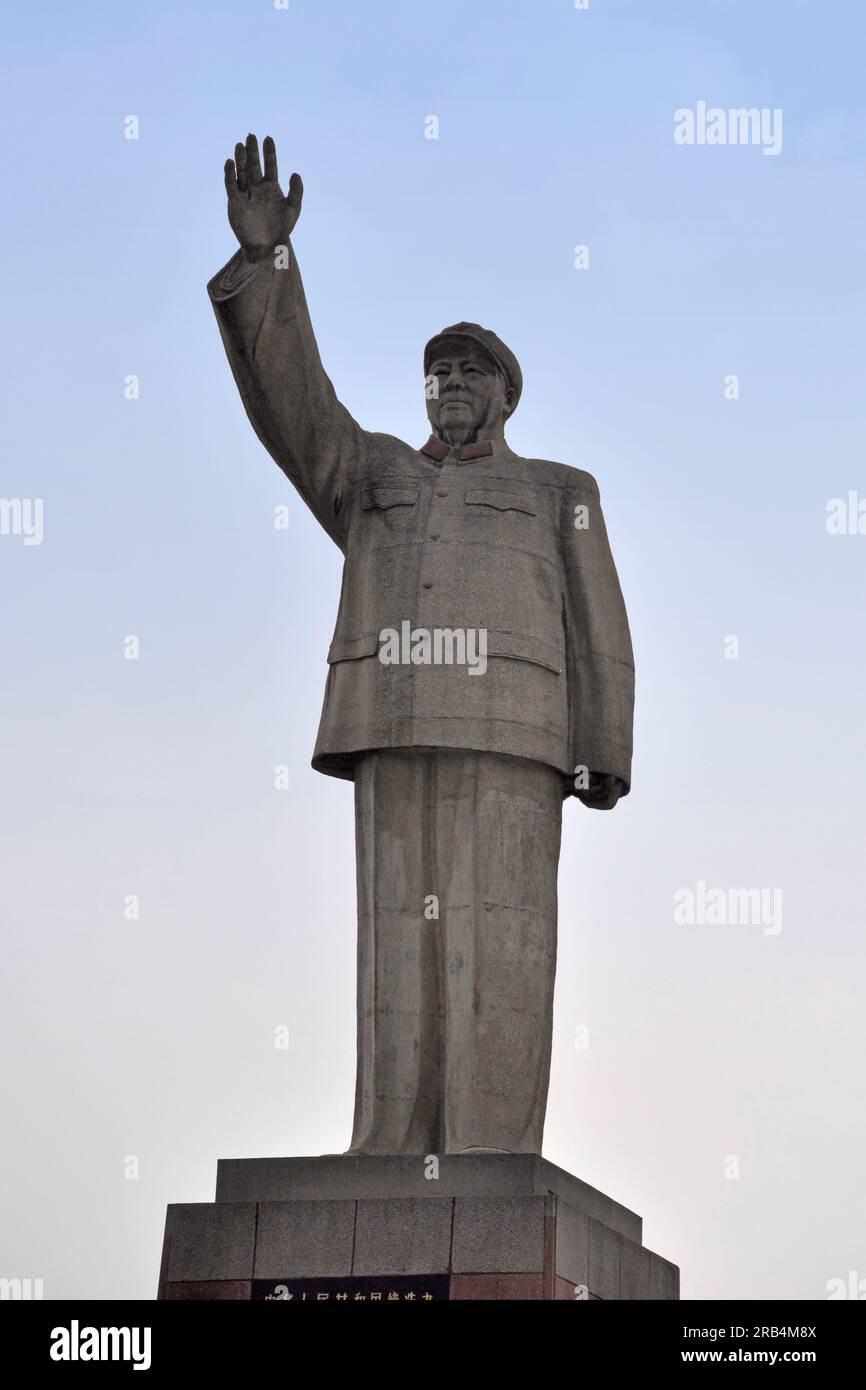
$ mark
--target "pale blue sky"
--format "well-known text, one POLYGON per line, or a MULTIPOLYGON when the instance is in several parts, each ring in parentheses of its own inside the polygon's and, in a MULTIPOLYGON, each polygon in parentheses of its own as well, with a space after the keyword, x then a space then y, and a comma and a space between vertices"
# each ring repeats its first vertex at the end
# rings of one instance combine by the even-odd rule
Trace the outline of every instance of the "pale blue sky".
POLYGON ((424 440, 421 347, 434 330, 463 317, 491 325, 520 357, 526 389, 508 436, 516 451, 584 467, 597 476, 635 639, 638 697, 633 795, 610 817, 567 804, 560 878, 560 952, 546 1156, 643 1214, 647 1244, 681 1265, 683 1297, 823 1297, 828 1279, 866 1270, 864 1136, 863 582, 866 536, 827 536, 826 501, 866 487, 864 463, 864 15, 855 0, 593 0, 587 13, 565 0, 446 0, 434 7, 383 0, 292 0, 287 13, 262 0, 62 4, 53 0, 6 16, 2 110, 6 160, 3 498, 44 498, 44 543, 1 535, 3 949, 0 1275, 45 1278, 48 1297, 153 1297, 166 1203, 211 1200, 218 1157, 339 1151, 349 1143, 354 1077, 354 875, 351 787, 309 769, 340 582, 339 556, 256 441, 235 393, 204 287, 235 245, 223 211, 222 162, 248 130, 276 137, 282 173, 302 172, 307 194, 295 241, 324 360, 342 398, 364 426, 424 440), (675 146, 673 112, 698 103, 783 109, 783 151, 675 146), (784 928, 675 926, 673 892, 697 883, 784 890, 784 928), (289 533, 273 530, 274 505, 291 506, 289 533), (124 896, 141 896, 140 921, 123 920, 124 896), (139 635, 141 660, 124 661, 123 638, 139 635), (575 244, 590 246, 590 270, 573 269, 575 244), (289 1026, 289 1052, 273 1049, 275 1025, 289 1026), (291 788, 273 790, 273 766, 285 763, 291 788), (123 399, 127 374, 140 376, 140 400, 123 399), (140 118, 140 140, 122 138, 127 115, 140 118), (740 377, 740 400, 723 398, 729 373, 740 377), (140 1158, 140 1179, 123 1179, 128 1154, 140 1158), (440 118, 439 141, 423 138, 428 115, 440 118), (723 658, 729 634, 740 638, 740 660, 723 658))

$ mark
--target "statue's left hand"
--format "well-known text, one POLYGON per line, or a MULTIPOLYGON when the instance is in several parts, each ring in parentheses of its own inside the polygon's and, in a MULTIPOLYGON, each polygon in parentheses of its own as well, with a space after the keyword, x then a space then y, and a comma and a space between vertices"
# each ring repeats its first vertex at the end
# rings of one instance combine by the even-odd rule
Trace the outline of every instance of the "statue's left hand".
POLYGON ((609 810, 615 807, 625 788, 625 783, 619 778, 612 774, 589 772, 589 786, 582 790, 578 790, 576 794, 582 803, 590 809, 609 810))

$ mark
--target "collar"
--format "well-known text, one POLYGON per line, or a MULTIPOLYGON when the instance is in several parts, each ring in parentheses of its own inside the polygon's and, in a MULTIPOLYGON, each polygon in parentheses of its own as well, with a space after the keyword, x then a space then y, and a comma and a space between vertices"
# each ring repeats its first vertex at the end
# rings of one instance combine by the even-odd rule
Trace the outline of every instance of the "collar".
POLYGON ((479 458, 493 455, 505 451, 506 445, 504 438, 499 438, 452 446, 432 435, 419 452, 438 463, 443 462, 453 451, 458 462, 469 462, 479 458))

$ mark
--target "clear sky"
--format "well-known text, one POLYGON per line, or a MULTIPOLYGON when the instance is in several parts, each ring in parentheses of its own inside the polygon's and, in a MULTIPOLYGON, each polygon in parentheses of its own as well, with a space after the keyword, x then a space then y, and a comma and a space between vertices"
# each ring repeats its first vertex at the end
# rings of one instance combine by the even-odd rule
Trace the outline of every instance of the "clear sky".
POLYGON ((516 452, 584 467, 597 477, 635 641, 637 693, 633 794, 610 816, 566 804, 560 879, 560 950, 545 1156, 644 1215, 646 1244, 681 1265, 683 1297, 825 1298, 828 1279, 866 1276, 864 1158, 864 570, 866 535, 827 533, 827 502, 866 492, 863 7, 854 0, 621 0, 442 0, 436 5, 340 0, 152 0, 145 5, 50 0, 6 14, 1 95, 5 158, 2 498, 43 500, 42 544, 1 534, 2 919, 0 1276, 45 1278, 47 1297, 153 1297, 166 1203, 212 1200, 217 1158, 343 1151, 349 1142, 354 1084, 354 854, 351 786, 310 770, 340 583, 340 556, 255 439, 234 390, 204 286, 235 248, 224 210, 222 163, 249 129, 276 138, 282 172, 301 171, 307 194, 294 240, 324 361, 343 401, 365 427, 425 439, 421 347, 434 330, 463 317, 492 326, 520 357, 526 388, 508 435, 516 452), (675 144, 675 111, 702 103, 782 111, 782 148, 675 144), (782 926, 675 922, 674 894, 697 886, 782 891, 782 926), (288 502, 289 531, 274 529, 274 506, 288 502), (589 247, 589 269, 575 269, 575 246, 589 247), (274 788, 275 766, 288 767, 288 791, 274 788))

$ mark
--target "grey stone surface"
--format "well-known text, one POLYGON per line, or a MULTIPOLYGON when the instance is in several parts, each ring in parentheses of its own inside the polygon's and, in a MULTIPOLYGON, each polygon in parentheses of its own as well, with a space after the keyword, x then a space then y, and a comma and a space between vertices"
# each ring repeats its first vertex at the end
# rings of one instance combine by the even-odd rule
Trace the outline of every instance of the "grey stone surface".
MULTIPOLYGON (((680 1274, 675 1266, 571 1204, 561 1194, 569 1184, 592 1195, 593 1191, 553 1166, 530 1156, 469 1156, 442 1163, 443 1179, 426 1182, 419 1195, 373 1196, 369 1189, 414 1184, 423 1161, 399 1157, 390 1161, 365 1159, 286 1160, 297 1178, 294 1196, 286 1200, 232 1201, 169 1207, 166 1224, 165 1297, 208 1298, 219 1280, 223 1297, 249 1298, 247 1280, 392 1275, 450 1274, 462 1281, 454 1298, 571 1297, 576 1286, 585 1286, 591 1299, 678 1299, 680 1274), (343 1195, 298 1196, 297 1188, 315 1179, 319 1188, 338 1187, 343 1195), (490 1188, 509 1184, 511 1195, 491 1195, 490 1188), (539 1280, 537 1292, 527 1292, 529 1275, 539 1280), (557 1196, 545 1182, 549 1178, 562 1190, 557 1196)), ((237 1170, 249 1186, 249 1164, 237 1170)), ((285 1170, 276 1174, 285 1186, 285 1170)))
POLYGON ((679 1271, 678 1267, 650 1251, 650 1298, 656 1300, 674 1300, 679 1299, 679 1271))
POLYGON ((589 1287, 592 1293, 605 1300, 618 1300, 621 1296, 621 1236, 596 1220, 589 1220, 589 1287))
POLYGON ((455 1273, 519 1273, 539 1271, 544 1269, 546 1199, 542 1197, 455 1199, 452 1250, 452 1268, 455 1273))
POLYGON ((353 1273, 357 1275, 442 1273, 448 1270, 450 1257, 453 1201, 447 1198, 416 1198, 412 1199, 361 1199, 357 1204, 353 1273))
POLYGON ((567 1280, 574 1285, 589 1286, 589 1215, 576 1210, 563 1201, 557 1200, 556 1216, 555 1272, 557 1276, 567 1280))
POLYGON ((452 1155, 478 1146, 534 1155, 541 1149, 551 1051, 552 995, 556 949, 556 884, 563 803, 560 774, 541 763, 494 753, 415 748, 381 750, 359 760, 355 780, 358 899, 358 1067, 354 1129, 350 1152, 381 1155, 438 1151, 452 1155), (438 919, 426 921, 420 910, 428 891, 438 895, 438 919))
POLYGON ((607 536, 597 483, 589 473, 560 463, 516 455, 505 441, 505 428, 523 389, 515 354, 491 330, 463 321, 434 336, 425 349, 426 409, 432 433, 420 448, 361 427, 339 401, 319 356, 291 234, 300 216, 303 187, 296 174, 282 196, 273 141, 265 140, 263 170, 256 138, 250 134, 224 169, 229 221, 241 248, 207 286, 226 353, 248 417, 263 444, 344 556, 343 582, 313 766, 356 783, 359 951, 356 1103, 351 1152, 540 1152, 548 1086, 556 948, 556 884, 563 796, 577 796, 586 806, 610 810, 630 787, 634 672, 628 620, 607 536), (431 896, 442 905, 435 917, 424 914, 431 896), (383 659, 386 633, 399 649, 383 659))
POLYGON ((304 1198, 333 1198, 337 1199, 528 1196, 552 1193, 574 1209, 587 1214, 639 1244, 643 1235, 641 1217, 561 1168, 536 1155, 444 1155, 438 1158, 438 1178, 425 1178, 432 1166, 427 1155, 297 1157, 221 1160, 218 1164, 216 1201, 280 1201, 304 1198))
POLYGON ((253 1202, 231 1204, 173 1204, 167 1208, 165 1238, 170 1244, 166 1275, 168 1281, 246 1280, 252 1278, 256 1220, 256 1207, 253 1202))
POLYGON ((330 1200, 308 1201, 300 1200, 287 1202, 263 1202, 259 1208, 254 1270, 254 1278, 324 1277, 348 1275, 352 1270, 356 1202, 349 1200, 330 1200))
POLYGON ((624 1300, 645 1300, 650 1298, 650 1270, 651 1252, 622 1237, 620 1247, 621 1261, 620 1298, 624 1300))

